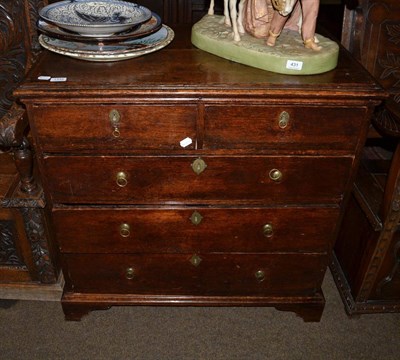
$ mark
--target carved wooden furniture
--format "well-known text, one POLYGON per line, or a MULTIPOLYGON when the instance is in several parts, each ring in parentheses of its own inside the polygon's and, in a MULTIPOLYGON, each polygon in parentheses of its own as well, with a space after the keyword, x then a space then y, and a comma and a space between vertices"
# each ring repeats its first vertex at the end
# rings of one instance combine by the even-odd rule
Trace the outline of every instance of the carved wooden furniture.
MULTIPOLYGON (((36 0, 26 0, 6 1, 2 0, 0 3, 0 19, 1 23, 0 52, 1 69, 0 76, 0 118, 7 114, 15 99, 12 94, 13 91, 16 87, 23 79, 26 71, 33 63, 38 53, 40 46, 37 41, 35 26, 35 22, 37 18, 37 10, 47 2, 36 0)), ((0 139, 0 147, 4 146, 2 137, 0 139)))
MULTIPOLYGON (((48 238, 49 240, 45 207, 45 203, 41 195, 37 196, 32 196, 20 190, 20 179, 13 159, 9 153, 1 153, 0 158, 0 232, 1 236, 0 251, 0 289, 8 288, 7 294, 2 292, 2 298, 7 295, 14 296, 22 289, 35 290, 34 284, 52 284, 56 282, 58 275, 55 270, 50 252, 48 238)), ((17 297, 26 296, 30 295, 26 292, 17 297)), ((41 297, 43 291, 38 289, 41 297)))
POLYGON ((364 0, 356 7, 346 9, 343 30, 343 43, 347 47, 390 93, 390 99, 375 114, 373 120, 374 127, 382 137, 372 135, 363 151, 363 159, 345 215, 335 248, 331 268, 348 313, 355 314, 400 311, 400 235, 398 229, 400 218, 400 186, 399 182, 400 170, 400 151, 398 139, 400 135, 400 94, 398 65, 400 61, 400 3, 395 0, 364 0))
POLYGON ((28 139, 28 128, 24 110, 14 102, 13 91, 22 80, 38 54, 39 46, 36 40, 35 22, 37 17, 37 11, 44 1, 0 1, 0 14, 1 30, 0 45, 1 71, 0 102, 0 298, 36 298, 51 299, 60 297, 59 274, 49 241, 46 204, 44 200, 40 184, 36 183, 33 173, 33 158, 28 139), (1 151, 7 150, 12 152, 6 153, 1 151))
POLYGON ((45 52, 16 93, 27 109, 45 193, 52 208, 52 223, 66 281, 62 304, 67 319, 77 320, 91 310, 108 308, 114 305, 263 305, 296 312, 308 321, 319 321, 325 301, 320 287, 327 267, 344 200, 349 193, 367 131, 372 110, 384 94, 364 69, 342 50, 338 69, 325 74, 307 77, 292 77, 275 74, 233 63, 193 48, 188 43, 189 28, 175 26, 176 40, 162 51, 129 61, 102 64, 85 62, 45 52), (37 80, 39 75, 68 78, 62 83, 37 80))
MULTIPOLYGON (((12 209, 1 207, 0 210, 0 261, 1 265, 0 278, 0 282, 30 281, 31 279, 28 264, 34 269, 32 258, 26 259, 25 254, 31 255, 30 247, 23 226, 22 214, 18 214, 18 212, 13 212, 12 209)), ((13 185, 17 177, 17 172, 11 155, 3 152, 0 156, 0 203, 2 203, 8 192, 13 185)))

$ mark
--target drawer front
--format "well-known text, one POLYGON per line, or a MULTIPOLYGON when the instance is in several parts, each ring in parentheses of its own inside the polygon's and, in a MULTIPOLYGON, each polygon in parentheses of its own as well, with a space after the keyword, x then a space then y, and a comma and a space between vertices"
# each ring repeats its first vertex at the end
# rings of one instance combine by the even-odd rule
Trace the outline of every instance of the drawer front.
POLYGON ((154 105, 99 105, 88 106, 71 106, 63 105, 55 107, 36 107, 33 113, 34 131, 44 151, 61 152, 67 150, 92 149, 181 149, 180 141, 188 137, 192 139, 192 144, 186 146, 187 149, 194 148, 196 141, 196 129, 197 107, 177 105, 170 106, 154 105), (118 112, 109 114, 114 110, 118 112))
POLYGON ((118 203, 122 204, 169 203, 202 203, 236 201, 247 203, 253 201, 268 204, 339 202, 348 179, 353 159, 349 157, 313 157, 301 156, 291 157, 287 156, 265 157, 204 157, 203 172, 196 174, 192 167, 199 169, 196 157, 97 157, 75 156, 68 157, 46 156, 44 162, 49 191, 55 202, 68 203, 118 203))
POLYGON ((243 208, 197 208, 186 209, 170 209, 166 210, 153 208, 123 209, 62 209, 54 209, 53 219, 56 236, 61 251, 67 253, 170 253, 205 252, 209 253, 222 252, 271 252, 275 251, 294 252, 328 252, 333 242, 335 228, 339 212, 338 208, 269 208, 265 209, 243 208))
POLYGON ((224 295, 312 295, 320 286, 327 266, 327 257, 320 255, 307 255, 285 254, 263 255, 202 254, 198 255, 159 254, 137 255, 93 255, 69 254, 63 256, 66 269, 67 292, 72 287, 75 292, 90 293, 158 294, 173 294, 224 295))
POLYGON ((238 148, 253 149, 305 149, 318 148, 351 150, 356 148, 358 136, 362 130, 367 125, 366 118, 366 107, 357 108, 313 106, 307 107, 279 105, 273 106, 238 105, 220 106, 205 106, 205 128, 204 149, 234 149, 238 148))

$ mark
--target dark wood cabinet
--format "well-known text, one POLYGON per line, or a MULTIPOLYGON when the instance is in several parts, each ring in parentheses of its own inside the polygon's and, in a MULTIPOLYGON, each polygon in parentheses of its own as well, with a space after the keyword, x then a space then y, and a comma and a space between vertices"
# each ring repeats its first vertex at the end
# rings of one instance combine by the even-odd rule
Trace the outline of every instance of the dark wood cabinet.
POLYGON ((33 173, 33 164, 34 156, 29 144, 29 131, 23 109, 16 105, 13 91, 23 79, 26 72, 34 62, 39 52, 35 26, 38 9, 46 3, 45 1, 16 0, 16 1, 0 1, 0 21, 1 25, 0 48, 0 112, 0 298, 39 299, 60 299, 62 278, 51 243, 48 220, 48 212, 41 188, 33 173))
POLYGON ((13 157, 8 153, 0 153, 0 298, 57 300, 61 297, 62 278, 59 278, 59 269, 54 249, 50 240, 49 215, 42 192, 34 194, 25 193, 20 190, 20 178, 16 168, 13 157))
POLYGON ((271 73, 231 62, 194 48, 188 41, 190 26, 175 25, 176 38, 170 46, 158 52, 133 60, 103 64, 81 61, 45 52, 16 93, 26 106, 39 163, 41 178, 52 213, 52 223, 66 281, 62 304, 67 319, 77 320, 90 310, 107 308, 114 305, 207 305, 274 306, 279 309, 294 311, 308 321, 319 321, 325 304, 321 288, 345 202, 349 194, 366 136, 372 110, 386 95, 364 69, 342 49, 338 68, 328 73, 314 76, 293 77, 271 73), (61 76, 68 78, 64 83, 39 82, 38 75, 61 76), (119 121, 117 134, 115 130, 115 113, 119 121))
POLYGON ((335 247, 331 268, 345 305, 346 311, 351 315, 356 314, 400 311, 400 243, 398 226, 400 219, 399 199, 400 149, 399 144, 400 130, 400 94, 398 64, 400 60, 399 42, 400 38, 400 3, 395 0, 363 0, 355 4, 350 4, 345 13, 343 32, 343 43, 390 94, 390 98, 376 112, 373 118, 373 127, 362 153, 361 165, 355 181, 351 197, 345 212, 344 220, 335 247))

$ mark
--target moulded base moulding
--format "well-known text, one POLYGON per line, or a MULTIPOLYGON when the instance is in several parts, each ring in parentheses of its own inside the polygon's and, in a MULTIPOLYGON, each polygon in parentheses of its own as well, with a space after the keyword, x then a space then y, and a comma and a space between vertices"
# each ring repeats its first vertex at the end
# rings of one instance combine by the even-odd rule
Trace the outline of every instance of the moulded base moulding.
POLYGON ((400 312, 400 306, 398 302, 382 301, 377 300, 357 301, 354 299, 351 288, 334 252, 332 255, 332 261, 330 265, 330 269, 343 302, 346 313, 351 317, 355 316, 356 317, 363 314, 386 313, 395 313, 400 312))
POLYGON ((315 295, 311 296, 288 297, 270 296, 266 297, 260 296, 205 296, 183 295, 159 295, 125 294, 94 294, 74 293, 64 292, 62 299, 62 305, 66 320, 80 321, 82 317, 94 310, 106 310, 113 306, 125 306, 134 305, 157 306, 234 306, 241 307, 245 306, 274 307, 278 310, 294 312, 306 322, 319 322, 321 318, 325 305, 325 299, 321 289, 315 295))

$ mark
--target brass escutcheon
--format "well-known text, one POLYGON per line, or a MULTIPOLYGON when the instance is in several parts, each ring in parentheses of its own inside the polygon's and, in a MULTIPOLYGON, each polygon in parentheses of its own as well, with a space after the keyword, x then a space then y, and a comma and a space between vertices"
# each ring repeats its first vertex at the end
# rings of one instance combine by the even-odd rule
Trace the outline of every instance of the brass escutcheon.
POLYGON ((191 222, 195 225, 199 225, 201 222, 203 218, 203 217, 199 212, 195 211, 194 211, 190 218, 191 222))
POLYGON ((130 280, 134 278, 135 276, 135 272, 134 268, 130 267, 128 267, 125 272, 125 275, 128 280, 130 280))
POLYGON ((127 176, 125 172, 121 171, 117 173, 116 178, 116 182, 119 187, 124 187, 126 186, 128 182, 127 180, 127 176))
POLYGON ((130 235, 130 225, 126 223, 122 223, 119 228, 119 232, 121 237, 129 237, 130 235))
POLYGON ((281 129, 283 129, 287 127, 289 123, 290 116, 288 112, 284 111, 280 114, 278 124, 281 129))
POLYGON ((263 270, 259 270, 255 272, 255 276, 258 282, 261 282, 265 280, 265 272, 263 270))
POLYGON ((120 136, 120 132, 119 127, 121 117, 118 111, 114 109, 112 109, 109 113, 109 118, 112 128, 113 128, 112 135, 116 138, 120 136))
POLYGON ((190 261, 192 265, 196 267, 199 266, 202 260, 201 257, 196 254, 195 254, 191 257, 190 261))
POLYGON ((273 234, 273 228, 271 224, 268 223, 263 226, 263 233, 265 237, 271 237, 273 234))
POLYGON ((191 165, 191 166, 194 172, 198 175, 204 171, 206 169, 207 165, 203 159, 199 158, 198 157, 191 165))
POLYGON ((282 180, 282 176, 283 176, 281 171, 277 169, 272 169, 269 173, 269 175, 270 179, 276 182, 278 182, 282 180))

